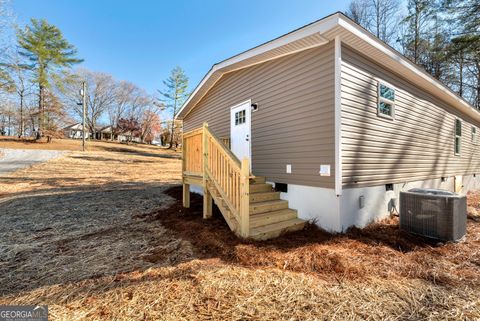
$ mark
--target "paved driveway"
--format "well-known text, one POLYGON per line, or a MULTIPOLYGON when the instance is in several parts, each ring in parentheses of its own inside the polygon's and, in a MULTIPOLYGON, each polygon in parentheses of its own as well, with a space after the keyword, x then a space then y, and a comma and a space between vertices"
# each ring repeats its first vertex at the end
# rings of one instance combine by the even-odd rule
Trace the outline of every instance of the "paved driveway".
POLYGON ((64 152, 60 151, 44 150, 33 150, 5 149, 0 149, 0 175, 4 175, 26 167, 28 167, 37 163, 44 162, 57 157, 61 156, 64 152))

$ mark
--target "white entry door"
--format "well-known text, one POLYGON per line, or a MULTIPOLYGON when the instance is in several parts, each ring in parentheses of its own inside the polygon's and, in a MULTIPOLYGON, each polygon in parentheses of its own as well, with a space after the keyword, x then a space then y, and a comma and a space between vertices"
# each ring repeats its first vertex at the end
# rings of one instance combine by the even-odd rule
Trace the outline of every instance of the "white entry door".
POLYGON ((231 129, 230 131, 231 147, 232 152, 236 155, 239 160, 241 160, 246 157, 249 159, 251 168, 251 101, 249 100, 231 108, 231 129))

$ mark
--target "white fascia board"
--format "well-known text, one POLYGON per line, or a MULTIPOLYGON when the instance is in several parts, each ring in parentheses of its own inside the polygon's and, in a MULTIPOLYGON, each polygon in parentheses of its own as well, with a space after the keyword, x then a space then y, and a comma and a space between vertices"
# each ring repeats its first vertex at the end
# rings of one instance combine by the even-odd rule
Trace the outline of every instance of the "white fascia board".
POLYGON ((453 100, 458 105, 454 106, 461 111, 461 112, 470 116, 475 120, 480 121, 480 113, 475 110, 474 107, 452 92, 444 85, 439 81, 434 78, 425 71, 421 70, 420 68, 403 56, 383 43, 372 35, 370 33, 342 17, 338 21, 339 25, 351 33, 358 37, 390 58, 413 73, 413 74, 434 87, 438 94, 443 95, 453 100))
POLYGON ((280 37, 254 48, 225 60, 214 65, 182 106, 177 115, 178 118, 184 111, 198 92, 215 72, 221 72, 222 69, 248 59, 285 45, 300 39, 307 37, 316 33, 323 33, 338 25, 340 17, 339 12, 332 15, 280 37))

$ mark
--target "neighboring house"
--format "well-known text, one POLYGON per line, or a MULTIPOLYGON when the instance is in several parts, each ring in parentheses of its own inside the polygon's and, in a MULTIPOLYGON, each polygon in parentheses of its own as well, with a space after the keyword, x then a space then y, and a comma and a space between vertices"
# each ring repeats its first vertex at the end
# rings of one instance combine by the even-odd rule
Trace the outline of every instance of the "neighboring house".
POLYGON ((137 135, 130 133, 132 132, 127 131, 127 132, 122 133, 117 136, 118 141, 123 142, 135 142, 139 143, 141 142, 141 138, 137 135))
POLYGON ((318 225, 330 231, 341 232, 352 226, 362 227, 398 208, 399 192, 415 187, 440 188, 464 193, 480 188, 480 152, 478 134, 480 123, 480 112, 419 67, 341 13, 336 13, 327 17, 214 65, 183 106, 178 116, 184 124, 184 205, 189 206, 189 185, 201 185, 205 202, 204 216, 209 217, 211 200, 215 201, 232 229, 244 237, 268 238, 300 225, 297 219, 314 219, 318 225), (244 169, 236 158, 247 159, 252 174, 260 177, 246 187, 244 169), (229 137, 233 158, 219 145, 217 137, 229 137), (262 184, 264 179, 277 187, 281 200, 262 184), (288 206, 297 216, 281 217, 288 206), (200 129, 205 121, 209 126, 200 129))
POLYGON ((104 140, 118 140, 118 135, 114 133, 112 124, 99 129, 98 134, 99 139, 104 140))
POLYGON ((76 139, 82 139, 83 135, 83 127, 81 123, 77 123, 70 125, 62 129, 63 133, 65 138, 76 139))
MULTIPOLYGON (((95 136, 90 132, 87 127, 87 138, 91 139, 93 138, 97 140, 112 140, 112 125, 108 126, 102 127, 97 126, 95 129, 95 136)), ((81 123, 76 123, 66 127, 62 130, 66 138, 77 139, 82 139, 83 131, 83 127, 81 123)), ((114 140, 119 140, 118 135, 114 134, 113 135, 114 140)))

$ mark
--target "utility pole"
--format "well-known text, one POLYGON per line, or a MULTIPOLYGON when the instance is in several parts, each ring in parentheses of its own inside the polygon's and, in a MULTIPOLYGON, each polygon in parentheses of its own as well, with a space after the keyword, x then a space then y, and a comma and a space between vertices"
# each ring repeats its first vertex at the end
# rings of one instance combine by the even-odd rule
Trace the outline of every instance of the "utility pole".
POLYGON ((82 98, 83 112, 83 117, 82 128, 83 132, 82 139, 83 139, 82 144, 82 150, 85 151, 85 147, 86 139, 85 137, 86 133, 85 128, 86 130, 86 83, 87 82, 83 81, 83 87, 81 91, 82 98))

